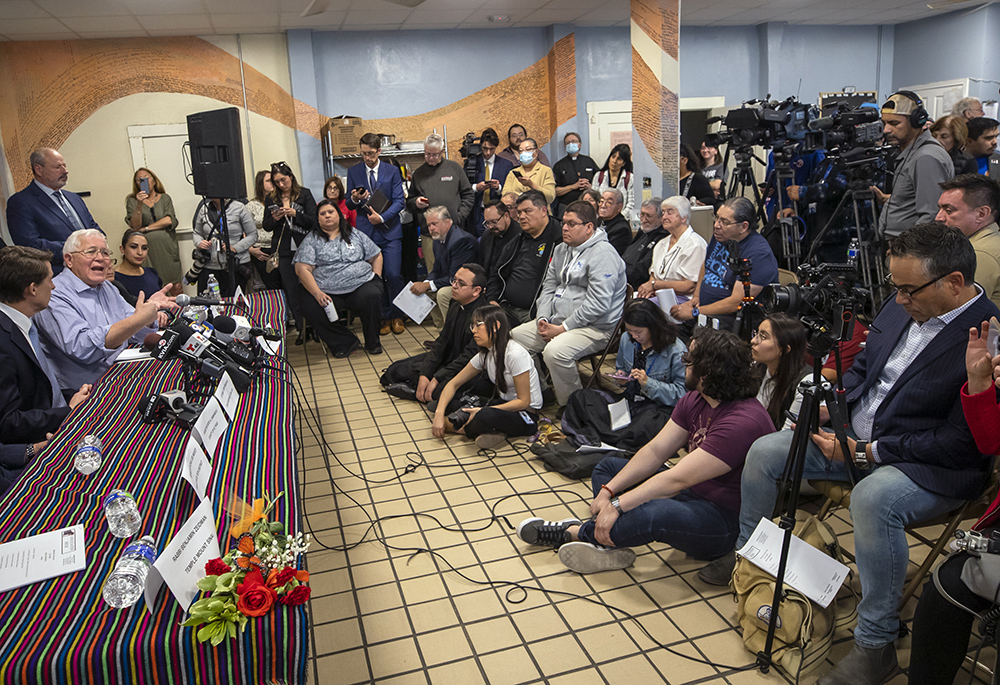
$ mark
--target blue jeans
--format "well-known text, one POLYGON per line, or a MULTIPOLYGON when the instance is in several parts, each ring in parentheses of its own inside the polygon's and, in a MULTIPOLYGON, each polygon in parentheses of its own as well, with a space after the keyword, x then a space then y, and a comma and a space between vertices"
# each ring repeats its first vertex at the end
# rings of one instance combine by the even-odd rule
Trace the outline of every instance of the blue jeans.
MULTIPOLYGON (((631 547, 656 542, 667 544, 697 559, 710 560, 723 556, 732 550, 739 530, 737 512, 721 507, 686 490, 670 498, 651 500, 621 515, 610 530, 611 538, 616 547, 631 547)), ((629 460, 608 456, 596 466, 592 476, 592 485, 595 497, 600 491, 602 485, 611 481, 627 464, 629 460)), ((581 524, 578 535, 581 541, 599 544, 594 537, 594 522, 590 520, 581 524)))
MULTIPOLYGON (((850 510, 854 528, 855 550, 863 597, 858 607, 859 619, 854 632, 855 640, 861 647, 876 648, 891 643, 897 638, 900 624, 898 608, 905 582, 909 551, 904 530, 906 525, 935 517, 956 508, 962 501, 932 493, 920 487, 891 465, 872 468, 852 490, 850 510)), ((777 495, 777 480, 781 477, 794 432, 786 430, 767 435, 757 440, 748 453, 741 484, 740 536, 736 547, 741 547, 751 535, 762 517, 771 518, 777 495)), ((849 482, 843 463, 828 461, 811 440, 807 448, 803 474, 804 478, 849 482)))

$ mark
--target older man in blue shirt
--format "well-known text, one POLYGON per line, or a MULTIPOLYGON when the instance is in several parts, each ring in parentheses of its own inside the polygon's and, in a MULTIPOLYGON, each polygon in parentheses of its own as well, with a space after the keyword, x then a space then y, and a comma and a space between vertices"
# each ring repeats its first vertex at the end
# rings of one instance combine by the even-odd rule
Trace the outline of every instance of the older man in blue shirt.
POLYGON ((61 389, 77 388, 84 384, 93 383, 109 368, 129 342, 141 343, 145 335, 154 331, 157 324, 166 324, 166 317, 159 310, 174 307, 173 299, 167 296, 172 283, 146 299, 141 292, 134 308, 124 301, 120 293, 106 278, 111 256, 104 234, 95 229, 83 229, 71 233, 62 249, 66 268, 54 280, 55 286, 48 309, 35 315, 34 320, 39 329, 43 350, 54 368, 61 389))

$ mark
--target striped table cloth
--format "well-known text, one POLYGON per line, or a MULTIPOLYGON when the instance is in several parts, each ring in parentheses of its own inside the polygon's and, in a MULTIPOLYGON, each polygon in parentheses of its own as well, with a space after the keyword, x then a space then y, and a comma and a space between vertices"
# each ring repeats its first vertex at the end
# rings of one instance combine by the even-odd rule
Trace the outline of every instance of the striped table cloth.
MULTIPOLYGON (((87 569, 0 595, 0 683, 305 683, 308 646, 305 606, 289 607, 279 604, 266 616, 250 620, 244 633, 215 647, 197 642, 194 629, 180 626, 186 615, 164 586, 151 615, 141 600, 131 609, 117 610, 103 603, 102 584, 127 544, 144 534, 152 535, 161 551, 199 503, 191 487, 180 478, 182 451, 190 434, 172 423, 143 424, 137 409, 141 398, 151 393, 182 387, 180 364, 151 361, 114 365, 95 386, 91 399, 68 419, 52 441, 0 503, 0 542, 83 523, 85 530, 87 569), (102 498, 115 487, 134 494, 144 523, 134 538, 118 539, 110 534, 102 508, 102 498), (74 446, 89 432, 98 435, 104 443, 104 463, 97 472, 85 477, 73 470, 74 446)), ((299 529, 291 390, 282 372, 268 369, 240 399, 236 419, 218 445, 209 490, 215 509, 221 547, 227 550, 229 518, 222 506, 232 492, 247 500, 283 492, 274 514, 294 532, 299 529)), ((280 291, 249 295, 250 314, 257 323, 283 331, 284 301, 280 291)), ((284 359, 272 358, 274 366, 285 369, 284 359)))

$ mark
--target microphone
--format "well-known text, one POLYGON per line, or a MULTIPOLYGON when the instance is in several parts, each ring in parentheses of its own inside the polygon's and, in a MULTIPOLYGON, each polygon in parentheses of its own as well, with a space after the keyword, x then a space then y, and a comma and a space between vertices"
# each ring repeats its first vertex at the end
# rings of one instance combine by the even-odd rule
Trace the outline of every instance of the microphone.
POLYGON ((191 297, 183 293, 175 297, 175 303, 182 308, 190 305, 199 306, 224 306, 229 303, 226 303, 214 298, 191 297))
POLYGON ((830 116, 826 117, 821 117, 810 121, 807 125, 808 128, 813 131, 826 130, 832 128, 835 124, 835 118, 830 116))
POLYGON ((283 337, 271 328, 265 329, 251 326, 248 320, 244 317, 232 317, 224 316, 219 316, 214 319, 214 325, 217 332, 227 335, 244 342, 248 342, 254 338, 260 336, 270 341, 281 341, 283 337))

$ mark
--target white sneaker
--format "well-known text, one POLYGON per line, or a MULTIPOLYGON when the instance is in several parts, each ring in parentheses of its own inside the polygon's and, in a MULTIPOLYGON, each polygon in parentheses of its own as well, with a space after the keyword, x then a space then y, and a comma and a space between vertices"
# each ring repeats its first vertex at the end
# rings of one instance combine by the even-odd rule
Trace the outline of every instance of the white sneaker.
POLYGON ((619 570, 632 566, 636 557, 635 552, 629 547, 613 548, 600 547, 586 542, 569 542, 559 547, 559 557, 561 562, 570 569, 578 573, 585 574, 611 570, 619 570))

